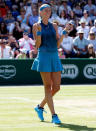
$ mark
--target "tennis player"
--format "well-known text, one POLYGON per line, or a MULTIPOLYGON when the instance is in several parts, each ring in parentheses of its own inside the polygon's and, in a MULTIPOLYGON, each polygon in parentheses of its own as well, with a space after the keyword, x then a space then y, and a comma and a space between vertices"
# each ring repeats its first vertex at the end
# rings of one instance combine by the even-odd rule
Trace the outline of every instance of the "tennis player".
POLYGON ((36 71, 40 72, 41 77, 44 85, 45 93, 45 97, 40 104, 35 107, 35 111, 36 111, 38 116, 41 121, 44 121, 43 113, 44 111, 44 105, 47 103, 51 113, 52 117, 52 123, 58 124, 62 123, 61 122, 58 116, 55 111, 54 107, 53 98, 52 98, 60 89, 61 77, 62 65, 58 56, 58 50, 57 50, 60 45, 61 41, 62 42, 65 32, 63 30, 63 33, 61 37, 59 39, 59 36, 57 26, 55 23, 52 23, 48 22, 49 17, 50 19, 51 13, 51 9, 50 5, 46 4, 44 4, 39 8, 39 12, 40 18, 41 20, 33 25, 33 32, 34 38, 36 41, 36 46, 38 49, 38 54, 34 61, 32 65, 32 70, 36 70, 36 71))

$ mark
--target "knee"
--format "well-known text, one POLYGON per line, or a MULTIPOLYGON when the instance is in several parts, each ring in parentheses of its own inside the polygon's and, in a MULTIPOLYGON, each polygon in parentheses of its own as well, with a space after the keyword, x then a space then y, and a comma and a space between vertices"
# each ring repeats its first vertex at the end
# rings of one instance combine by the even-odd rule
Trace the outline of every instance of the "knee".
POLYGON ((51 85, 49 84, 50 85, 45 85, 45 98, 48 99, 50 95, 51 96, 52 95, 51 90, 51 85))
POLYGON ((60 85, 53 85, 53 88, 52 89, 54 93, 58 92, 60 89, 60 85))
POLYGON ((45 87, 45 91, 47 92, 51 92, 51 84, 46 84, 45 87))

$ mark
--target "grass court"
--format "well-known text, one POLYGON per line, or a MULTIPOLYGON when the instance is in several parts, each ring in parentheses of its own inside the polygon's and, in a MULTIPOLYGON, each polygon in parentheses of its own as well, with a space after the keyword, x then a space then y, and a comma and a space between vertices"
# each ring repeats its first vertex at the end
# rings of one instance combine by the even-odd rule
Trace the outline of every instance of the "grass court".
POLYGON ((51 123, 51 114, 46 104, 45 109, 48 113, 44 113, 45 122, 40 122, 35 111, 34 112, 34 107, 41 101, 44 96, 44 93, 43 86, 4 86, 0 86, 0 131, 96 131, 96 85, 70 85, 63 85, 65 86, 61 86, 61 88, 60 92, 58 92, 54 98, 55 108, 58 115, 63 124, 59 125, 55 125, 51 123))

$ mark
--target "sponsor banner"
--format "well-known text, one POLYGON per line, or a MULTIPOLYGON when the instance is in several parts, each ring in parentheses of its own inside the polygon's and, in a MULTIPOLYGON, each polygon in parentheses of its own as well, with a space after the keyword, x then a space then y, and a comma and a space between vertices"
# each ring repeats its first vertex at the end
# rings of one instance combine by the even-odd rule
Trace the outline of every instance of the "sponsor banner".
POLYGON ((16 74, 16 70, 15 66, 11 65, 0 65, 0 77, 5 79, 9 79, 15 76, 16 74))
POLYGON ((63 69, 61 74, 61 78, 67 78, 74 79, 78 76, 79 72, 79 70, 77 66, 73 64, 63 64, 63 69))
MULTIPOLYGON (((42 80, 39 72, 38 72, 31 70, 32 62, 33 64, 34 59, 29 59, 15 60, 9 59, 11 60, 0 60, 0 85, 22 85, 35 84, 37 85, 42 84, 42 80)), ((96 59, 83 59, 79 58, 81 59, 63 59, 61 60, 63 68, 62 73, 61 71, 61 75, 62 81, 61 79, 61 84, 96 84, 96 59)))
POLYGON ((89 64, 85 66, 83 71, 85 78, 90 79, 96 79, 96 64, 89 64))

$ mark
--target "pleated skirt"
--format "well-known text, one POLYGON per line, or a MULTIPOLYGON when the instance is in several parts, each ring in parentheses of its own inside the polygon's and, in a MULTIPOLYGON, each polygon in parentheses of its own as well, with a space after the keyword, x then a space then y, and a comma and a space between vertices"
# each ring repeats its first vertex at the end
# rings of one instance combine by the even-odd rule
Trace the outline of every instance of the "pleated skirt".
POLYGON ((36 71, 39 72, 55 72, 62 71, 62 65, 58 55, 58 54, 57 50, 56 52, 45 52, 42 51, 38 52, 38 54, 36 58, 34 59, 31 69, 36 71))

